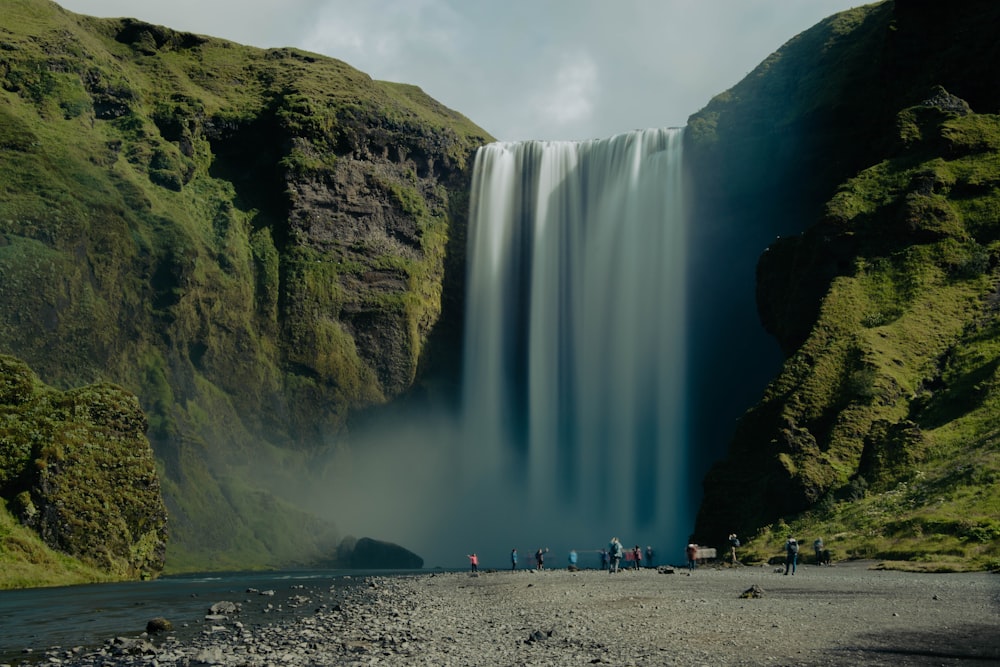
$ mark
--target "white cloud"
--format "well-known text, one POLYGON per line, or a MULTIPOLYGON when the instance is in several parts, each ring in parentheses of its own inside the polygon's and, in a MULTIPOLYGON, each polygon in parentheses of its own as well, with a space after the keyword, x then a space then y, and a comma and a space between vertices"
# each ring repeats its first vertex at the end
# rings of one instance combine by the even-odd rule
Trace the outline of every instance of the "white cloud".
POLYGON ((98 16, 131 16, 177 29, 216 36, 260 47, 294 46, 338 58, 376 78, 416 84, 440 102, 464 114, 498 138, 509 140, 532 138, 581 139, 608 136, 636 128, 683 124, 715 95, 728 89, 783 43, 830 14, 854 6, 851 0, 711 0, 506 0, 499 2, 456 0, 211 0, 60 0, 71 11, 98 16))
POLYGON ((552 123, 558 126, 587 121, 592 116, 594 100, 598 90, 598 73, 596 65, 586 54, 569 58, 557 69, 551 88, 540 95, 538 105, 542 114, 552 123))
POLYGON ((423 63, 446 63, 456 56, 456 26, 461 20, 443 0, 383 0, 377 3, 328 3, 319 10, 310 25, 301 36, 300 43, 303 48, 341 59, 377 78, 417 83, 411 79, 414 68, 423 63), (373 4, 378 4, 378 11, 373 11, 373 4))

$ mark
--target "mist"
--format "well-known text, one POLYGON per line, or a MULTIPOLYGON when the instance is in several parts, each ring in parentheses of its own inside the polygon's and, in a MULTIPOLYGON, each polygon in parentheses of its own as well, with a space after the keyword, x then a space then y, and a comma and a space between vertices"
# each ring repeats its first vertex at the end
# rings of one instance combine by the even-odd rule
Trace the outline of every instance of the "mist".
MULTIPOLYGON (((548 549, 546 567, 566 567, 570 549, 578 551, 580 567, 599 567, 599 551, 615 535, 627 546, 652 546, 661 562, 683 562, 683 544, 663 542, 667 530, 630 530, 618 520, 604 516, 592 501, 534 495, 518 469, 517 447, 508 442, 507 455, 485 461, 460 416, 443 409, 428 409, 419 414, 385 416, 353 433, 317 463, 306 503, 312 512, 335 523, 340 534, 395 542, 425 558, 425 568, 462 568, 468 566, 467 554, 478 553, 481 569, 510 569, 510 549, 518 549, 520 568, 533 566, 532 555, 537 549, 548 549)), ((677 518, 686 525, 686 517, 677 518)))

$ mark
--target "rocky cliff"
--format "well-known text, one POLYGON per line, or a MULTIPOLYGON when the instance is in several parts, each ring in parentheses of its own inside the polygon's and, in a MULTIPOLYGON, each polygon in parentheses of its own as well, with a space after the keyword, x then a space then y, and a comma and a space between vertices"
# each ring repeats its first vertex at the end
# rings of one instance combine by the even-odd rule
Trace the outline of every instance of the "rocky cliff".
MULTIPOLYGON (((898 0, 863 7, 832 17, 790 41, 740 83, 691 118, 689 137, 697 193, 696 218, 703 243, 731 228, 751 246, 743 252, 727 238, 719 243, 720 256, 702 257, 696 277, 709 286, 720 257, 733 256, 740 267, 757 258, 755 295, 760 321, 778 342, 783 359, 759 401, 739 419, 727 456, 709 470, 694 539, 713 545, 733 531, 758 538, 747 554, 775 554, 785 536, 796 533, 803 541, 822 535, 838 555, 934 562, 936 567, 975 568, 1000 565, 997 423, 998 263, 1000 252, 1000 88, 996 87, 1000 53, 993 35, 1000 22, 1000 10, 993 3, 973 2, 958 12, 937 3, 898 0)), ((751 329, 746 313, 747 291, 706 290, 706 311, 723 312, 728 302, 743 319, 728 324, 751 329)), ((723 407, 731 378, 709 378, 723 407)), ((718 317, 713 350, 726 349, 722 320, 718 317)), ((751 368, 758 378, 768 376, 764 364, 751 368)))
POLYGON ((471 153, 490 138, 481 129, 411 86, 379 82, 339 61, 291 49, 262 50, 130 20, 100 20, 69 13, 48 0, 13 0, 5 4, 0 30, 0 350, 26 360, 48 384, 63 389, 105 380, 136 393, 147 416, 171 521, 170 564, 176 569, 284 564, 328 556, 341 536, 293 495, 317 448, 337 441, 354 413, 411 390, 437 339, 450 346, 442 317, 444 286, 458 275, 471 153))
MULTIPOLYGON (((143 578, 157 575, 164 567, 166 538, 166 511, 161 495, 152 449, 145 435, 146 419, 135 396, 119 387, 105 383, 61 392, 45 386, 26 365, 14 358, 0 354, 0 497, 21 524, 32 529, 50 549, 76 558, 98 571, 80 578, 99 579, 102 575, 120 578, 143 578)), ((1 557, 13 552, 25 558, 3 559, 5 571, 0 587, 14 579, 52 581, 54 566, 38 553, 42 550, 10 529, 2 531, 1 557)))

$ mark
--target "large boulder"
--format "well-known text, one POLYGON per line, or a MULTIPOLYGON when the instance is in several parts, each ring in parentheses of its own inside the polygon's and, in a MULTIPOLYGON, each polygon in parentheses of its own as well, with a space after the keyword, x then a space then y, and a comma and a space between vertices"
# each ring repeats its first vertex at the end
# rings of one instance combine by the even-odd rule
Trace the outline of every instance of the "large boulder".
POLYGON ((370 538, 361 538, 356 543, 349 559, 350 567, 357 569, 422 569, 424 563, 423 558, 399 545, 370 538))

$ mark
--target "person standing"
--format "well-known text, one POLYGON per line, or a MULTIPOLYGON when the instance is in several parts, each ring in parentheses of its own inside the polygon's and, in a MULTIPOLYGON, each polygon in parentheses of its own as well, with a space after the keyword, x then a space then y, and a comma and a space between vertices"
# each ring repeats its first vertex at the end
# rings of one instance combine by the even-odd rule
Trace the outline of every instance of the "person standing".
POLYGON ((698 549, 694 543, 689 543, 686 548, 686 554, 689 573, 695 569, 698 549))
POLYGON ((616 573, 619 571, 620 563, 623 553, 623 548, 617 537, 613 537, 609 545, 609 556, 610 560, 609 573, 616 573))
POLYGON ((823 554, 824 544, 822 538, 818 537, 814 541, 813 545, 815 554, 815 561, 816 565, 822 565, 824 562, 823 554))
POLYGON ((730 546, 731 554, 731 562, 733 565, 737 564, 736 548, 740 546, 740 541, 735 533, 731 533, 728 538, 730 546))
POLYGON ((536 569, 541 571, 544 567, 544 555, 546 550, 540 548, 535 552, 536 564, 536 569))
POLYGON ((654 552, 651 546, 647 544, 646 551, 646 567, 650 568, 654 567, 654 552))
POLYGON ((470 562, 470 566, 471 572, 476 573, 478 572, 478 557, 476 553, 468 554, 468 557, 470 562))
POLYGON ((511 549, 511 557, 510 555, 512 565, 511 570, 514 571, 517 569, 518 556, 516 548, 511 549))
POLYGON ((600 552, 601 564, 601 569, 605 570, 609 569, 609 553, 608 549, 602 548, 600 552))
POLYGON ((794 575, 796 570, 797 557, 799 549, 799 545, 794 537, 789 537, 785 544, 786 558, 784 575, 788 575, 790 570, 792 575, 794 575))
POLYGON ((574 550, 569 551, 568 564, 568 569, 571 571, 577 571, 578 567, 577 565, 578 561, 578 553, 574 550))
POLYGON ((638 544, 633 547, 633 565, 634 569, 638 571, 641 567, 642 561, 642 549, 638 544))

